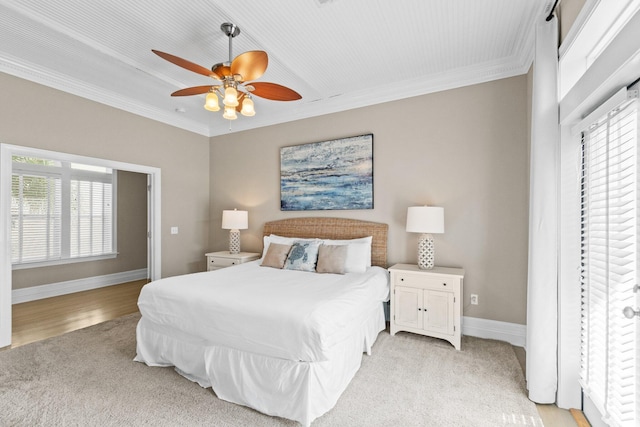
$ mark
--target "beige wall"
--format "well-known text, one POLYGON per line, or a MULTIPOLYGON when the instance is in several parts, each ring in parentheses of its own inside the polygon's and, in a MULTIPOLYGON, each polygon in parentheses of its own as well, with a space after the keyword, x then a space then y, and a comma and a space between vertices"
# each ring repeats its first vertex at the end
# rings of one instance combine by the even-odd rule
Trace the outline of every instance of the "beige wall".
POLYGON ((526 311, 528 183, 527 122, 528 97, 527 75, 344 112, 213 138, 207 138, 10 76, 0 73, 0 87, 4 93, 0 105, 0 142, 9 143, 162 168, 162 275, 167 276, 205 270, 203 252, 227 248, 227 232, 220 229, 221 210, 235 207, 249 209, 250 229, 242 232, 243 250, 261 250, 260 230, 264 221, 286 217, 323 215, 366 219, 389 223, 389 263, 416 262, 417 235, 404 232, 407 207, 426 203, 445 207, 446 234, 436 236, 436 261, 438 265, 460 266, 466 269, 464 306, 466 316, 524 324, 526 311), (282 212, 279 208, 279 147, 365 133, 374 133, 374 209, 362 211, 282 212), (470 293, 480 294, 479 306, 468 306, 470 293), (170 226, 179 226, 179 235, 169 235, 170 226))
MULTIPOLYGON (((209 142, 208 138, 46 87, 11 76, 0 73, 0 142, 107 159, 160 168, 162 183, 161 201, 162 205, 162 277, 205 270, 204 253, 208 246, 209 222, 209 142), (170 226, 178 226, 180 234, 170 235, 170 226)), ((91 269, 85 273, 89 276, 103 274, 91 269)))
POLYGON ((12 274, 12 288, 17 289, 90 277, 147 268, 147 243, 146 239, 147 221, 147 176, 143 174, 124 171, 117 171, 117 246, 118 254, 116 258, 100 261, 84 262, 37 268, 14 270, 12 274))
POLYGON ((122 259, 121 271, 128 271, 147 267, 147 175, 141 173, 118 171, 118 193, 117 207, 118 211, 117 224, 117 241, 118 257, 122 259))
POLYGON ((587 0, 562 0, 559 4, 557 9, 560 23, 559 27, 560 33, 560 43, 565 40, 565 39, 577 17, 587 0))
POLYGON ((249 229, 242 232, 242 250, 260 251, 262 247, 261 228, 265 221, 288 217, 321 215, 364 219, 389 223, 389 263, 416 262, 416 248, 418 236, 404 232, 407 206, 426 204, 443 206, 445 210, 445 234, 435 236, 437 265, 464 267, 466 271, 464 295, 465 316, 524 324, 526 320, 527 244, 528 234, 528 90, 527 75, 264 128, 212 138, 210 154, 211 228, 210 250, 227 249, 228 232, 220 228, 222 209, 240 208, 249 210, 249 229), (279 206, 279 147, 356 135, 374 133, 374 209, 358 211, 281 212, 279 206), (468 305, 471 292, 479 295, 479 306, 468 305))

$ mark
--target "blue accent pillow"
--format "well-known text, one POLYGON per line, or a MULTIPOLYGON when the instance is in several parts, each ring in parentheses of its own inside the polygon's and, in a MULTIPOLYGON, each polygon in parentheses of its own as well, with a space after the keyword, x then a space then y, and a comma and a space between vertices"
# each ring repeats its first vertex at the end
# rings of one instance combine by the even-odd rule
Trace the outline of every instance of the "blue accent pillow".
POLYGON ((309 271, 313 272, 315 269, 318 257, 318 252, 321 241, 295 241, 292 245, 291 249, 289 252, 284 268, 292 270, 309 271))

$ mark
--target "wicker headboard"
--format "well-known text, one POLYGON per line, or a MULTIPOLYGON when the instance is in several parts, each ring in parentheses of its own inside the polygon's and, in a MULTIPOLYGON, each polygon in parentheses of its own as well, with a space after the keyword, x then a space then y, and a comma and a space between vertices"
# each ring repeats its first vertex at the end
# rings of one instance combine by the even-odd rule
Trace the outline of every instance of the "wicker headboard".
POLYGON ((268 222, 264 224, 263 236, 274 234, 286 237, 317 238, 326 239, 349 239, 372 236, 372 265, 387 268, 387 242, 388 224, 371 222, 352 219, 319 217, 310 217, 308 218, 292 218, 268 222))

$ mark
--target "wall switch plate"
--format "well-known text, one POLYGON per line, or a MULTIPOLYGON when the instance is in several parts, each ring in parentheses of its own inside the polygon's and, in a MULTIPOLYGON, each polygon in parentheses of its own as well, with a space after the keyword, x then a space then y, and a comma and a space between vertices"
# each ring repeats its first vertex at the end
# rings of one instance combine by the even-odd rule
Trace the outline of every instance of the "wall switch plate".
POLYGON ((478 295, 476 294, 472 294, 471 293, 470 298, 471 305, 478 305, 478 295))
POLYGON ((178 227, 171 227, 171 234, 178 234, 178 227))

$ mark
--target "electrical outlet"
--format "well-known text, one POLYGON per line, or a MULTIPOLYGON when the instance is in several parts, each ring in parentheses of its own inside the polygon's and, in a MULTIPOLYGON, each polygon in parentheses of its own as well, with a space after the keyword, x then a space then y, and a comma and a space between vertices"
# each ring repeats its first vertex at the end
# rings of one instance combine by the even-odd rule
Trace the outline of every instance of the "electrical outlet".
POLYGON ((472 294, 471 293, 470 298, 471 305, 478 305, 478 295, 476 294, 472 294))
POLYGON ((176 235, 174 234, 178 234, 178 227, 174 226, 172 227, 171 228, 171 234, 176 235))

